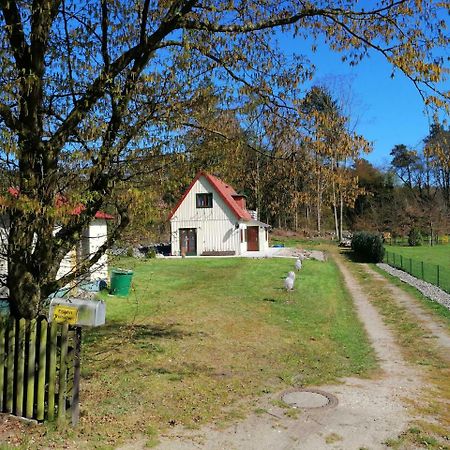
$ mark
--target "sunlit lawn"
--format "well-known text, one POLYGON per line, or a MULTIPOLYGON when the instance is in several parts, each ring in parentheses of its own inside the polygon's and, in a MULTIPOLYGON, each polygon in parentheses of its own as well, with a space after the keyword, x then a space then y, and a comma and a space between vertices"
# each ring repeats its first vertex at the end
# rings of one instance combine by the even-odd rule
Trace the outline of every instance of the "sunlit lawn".
MULTIPOLYGON (((107 325, 84 333, 81 419, 78 430, 66 432, 79 447, 113 446, 139 432, 153 442, 158 431, 177 424, 193 428, 204 423, 224 424, 231 418, 250 412, 255 406, 255 399, 264 394, 279 392, 293 385, 321 385, 351 374, 367 375, 376 366, 374 356, 355 314, 334 262, 306 261, 297 278, 295 291, 287 293, 282 289, 284 276, 294 267, 292 259, 184 258, 140 261, 125 258, 115 265, 134 269, 133 291, 128 298, 107 297, 107 325)), ((46 439, 53 443, 65 437, 61 432, 52 432, 46 439)))
POLYGON ((450 293, 450 245, 441 245, 431 246, 425 245, 416 247, 392 246, 386 246, 386 249, 389 254, 389 261, 392 265, 393 257, 392 253, 396 254, 395 258, 396 266, 400 264, 403 269, 415 276, 436 285, 450 293), (401 255, 401 260, 398 256, 401 255))
POLYGON ((441 266, 450 269, 450 245, 441 244, 433 246, 425 245, 415 247, 397 246, 386 246, 387 251, 403 255, 409 258, 411 258, 428 263, 441 266))

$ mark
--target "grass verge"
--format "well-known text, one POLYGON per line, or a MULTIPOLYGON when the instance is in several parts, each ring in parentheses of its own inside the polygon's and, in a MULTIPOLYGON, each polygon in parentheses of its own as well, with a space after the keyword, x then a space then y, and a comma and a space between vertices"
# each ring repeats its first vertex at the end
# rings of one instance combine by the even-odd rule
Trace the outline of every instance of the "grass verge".
POLYGON ((444 306, 433 300, 425 296, 419 291, 415 288, 402 281, 398 278, 389 274, 374 264, 370 266, 374 270, 383 276, 393 284, 399 287, 419 301, 427 310, 435 314, 435 319, 439 321, 450 332, 450 310, 444 306))

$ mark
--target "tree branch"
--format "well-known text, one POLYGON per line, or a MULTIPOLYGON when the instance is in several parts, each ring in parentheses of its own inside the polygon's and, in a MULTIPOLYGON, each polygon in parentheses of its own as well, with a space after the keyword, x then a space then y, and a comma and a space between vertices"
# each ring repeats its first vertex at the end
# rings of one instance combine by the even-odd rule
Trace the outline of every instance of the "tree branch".
POLYGON ((126 51, 110 64, 109 69, 104 68, 98 78, 92 83, 83 97, 79 99, 75 106, 47 144, 49 147, 58 149, 62 148, 68 138, 97 101, 104 96, 106 85, 134 61, 136 67, 142 70, 151 55, 166 36, 180 26, 181 17, 187 14, 192 8, 195 3, 195 0, 184 1, 178 0, 171 7, 165 17, 161 22, 157 30, 138 44, 126 51))
POLYGON ((0 118, 6 125, 11 131, 20 131, 21 127, 20 121, 19 121, 11 111, 10 107, 2 103, 0 103, 0 118))
POLYGON ((15 0, 0 0, 0 7, 2 11, 6 25, 5 29, 8 36, 12 51, 18 67, 19 71, 30 66, 30 49, 25 39, 21 17, 15 0))

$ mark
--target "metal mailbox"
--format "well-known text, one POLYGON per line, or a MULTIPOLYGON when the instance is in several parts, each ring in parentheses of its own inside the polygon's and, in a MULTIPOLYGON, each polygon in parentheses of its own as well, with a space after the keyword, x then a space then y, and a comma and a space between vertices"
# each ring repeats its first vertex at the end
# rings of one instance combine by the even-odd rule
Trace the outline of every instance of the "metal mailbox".
POLYGON ((49 322, 66 323, 70 325, 95 327, 105 324, 106 310, 106 306, 104 302, 100 301, 77 298, 53 298, 50 303, 49 314, 49 322))

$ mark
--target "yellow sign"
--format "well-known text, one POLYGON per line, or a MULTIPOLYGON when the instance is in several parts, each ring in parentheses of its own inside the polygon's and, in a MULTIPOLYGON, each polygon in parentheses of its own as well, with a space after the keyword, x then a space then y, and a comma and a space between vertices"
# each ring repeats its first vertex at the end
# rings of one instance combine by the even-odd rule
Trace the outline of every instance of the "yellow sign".
POLYGON ((53 308, 53 320, 58 323, 67 323, 70 325, 75 325, 78 320, 78 308, 74 307, 58 305, 53 308))

